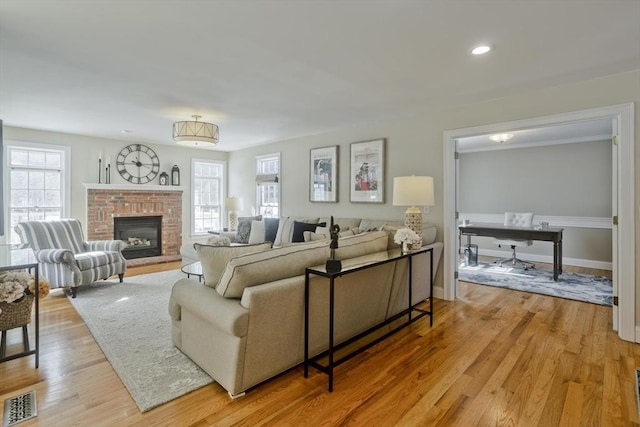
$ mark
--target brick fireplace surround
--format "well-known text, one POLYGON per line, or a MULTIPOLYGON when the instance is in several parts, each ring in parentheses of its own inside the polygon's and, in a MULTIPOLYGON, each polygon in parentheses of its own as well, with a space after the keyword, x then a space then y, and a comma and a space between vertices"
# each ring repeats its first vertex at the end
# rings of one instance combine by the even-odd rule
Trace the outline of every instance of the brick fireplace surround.
POLYGON ((162 215, 162 257, 142 258, 128 261, 128 265, 179 260, 182 234, 182 187, 151 185, 112 184, 84 184, 86 189, 87 211, 87 240, 108 240, 114 238, 114 217, 151 216, 162 215))

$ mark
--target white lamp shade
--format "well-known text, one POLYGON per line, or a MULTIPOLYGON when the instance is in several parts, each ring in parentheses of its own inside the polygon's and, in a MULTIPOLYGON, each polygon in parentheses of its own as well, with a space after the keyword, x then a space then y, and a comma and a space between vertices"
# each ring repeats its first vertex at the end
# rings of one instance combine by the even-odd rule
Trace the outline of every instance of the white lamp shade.
POLYGON ((394 177, 393 194, 393 206, 434 206, 434 186, 433 177, 425 176, 405 176, 403 177, 394 177))
POLYGON ((227 211, 239 211, 243 209, 243 202, 242 198, 236 197, 230 197, 226 198, 225 203, 227 211))

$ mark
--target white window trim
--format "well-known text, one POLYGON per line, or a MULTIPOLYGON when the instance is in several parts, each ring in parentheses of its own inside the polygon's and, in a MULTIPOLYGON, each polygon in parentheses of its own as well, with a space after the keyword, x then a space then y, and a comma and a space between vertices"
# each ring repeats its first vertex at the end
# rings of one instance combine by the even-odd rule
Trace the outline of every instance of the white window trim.
MULTIPOLYGON (((9 153, 10 149, 29 148, 46 151, 63 151, 63 166, 62 164, 63 176, 62 197, 63 203, 61 217, 70 217, 71 213, 71 147, 67 146, 12 140, 4 140, 3 157, 4 164, 2 165, 3 173, 3 181, 6 190, 9 188, 10 178, 10 164, 9 153)), ((5 236, 1 237, 6 240, 10 235, 10 227, 11 219, 9 209, 9 204, 10 196, 8 193, 3 195, 5 199, 3 205, 5 220, 5 236)))
POLYGON ((191 237, 207 235, 209 233, 197 233, 194 231, 195 217, 194 219, 195 212, 194 205, 195 201, 194 199, 195 177, 195 163, 197 162, 221 164, 223 168, 223 175, 221 189, 221 227, 224 223, 224 217, 223 213, 226 212, 225 202, 226 198, 226 190, 228 174, 227 161, 223 160, 196 158, 191 158, 190 185, 190 235, 191 237))
MULTIPOLYGON (((261 160, 277 157, 278 161, 278 174, 277 172, 279 188, 278 195, 278 208, 279 216, 282 217, 282 189, 281 185, 282 179, 282 166, 281 155, 280 151, 275 153, 260 155, 256 156, 256 159, 255 163, 256 167, 255 172, 256 176, 260 175, 258 170, 258 166, 261 160)), ((256 210, 259 211, 260 207, 260 203, 257 185, 255 185, 254 195, 254 199, 256 210)))

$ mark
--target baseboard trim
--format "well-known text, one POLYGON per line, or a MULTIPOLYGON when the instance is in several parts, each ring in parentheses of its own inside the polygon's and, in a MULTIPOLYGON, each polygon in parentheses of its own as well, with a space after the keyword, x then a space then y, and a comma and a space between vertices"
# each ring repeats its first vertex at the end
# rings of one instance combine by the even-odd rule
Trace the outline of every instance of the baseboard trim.
MULTIPOLYGON (((567 265, 579 267, 591 268, 603 270, 612 271, 612 262, 571 258, 563 257, 563 265, 567 265)), ((518 253, 517 257, 522 260, 534 262, 540 262, 552 264, 553 262, 553 256, 536 254, 522 253, 518 253)), ((512 252, 487 249, 482 248, 481 255, 490 256, 500 258, 506 258, 511 257, 512 252)))

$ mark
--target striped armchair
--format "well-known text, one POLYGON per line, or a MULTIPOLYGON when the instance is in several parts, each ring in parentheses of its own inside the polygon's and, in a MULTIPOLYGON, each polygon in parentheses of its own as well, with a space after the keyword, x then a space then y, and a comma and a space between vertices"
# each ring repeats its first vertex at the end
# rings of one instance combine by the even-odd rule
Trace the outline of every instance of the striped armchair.
POLYGON ((74 299, 79 286, 102 279, 106 279, 117 273, 122 283, 126 266, 126 261, 121 252, 125 245, 121 240, 85 241, 80 221, 73 219, 63 219, 48 221, 31 221, 18 223, 14 230, 20 237, 23 243, 28 243, 33 250, 39 265, 40 273, 50 284, 52 288, 69 288, 74 299))

